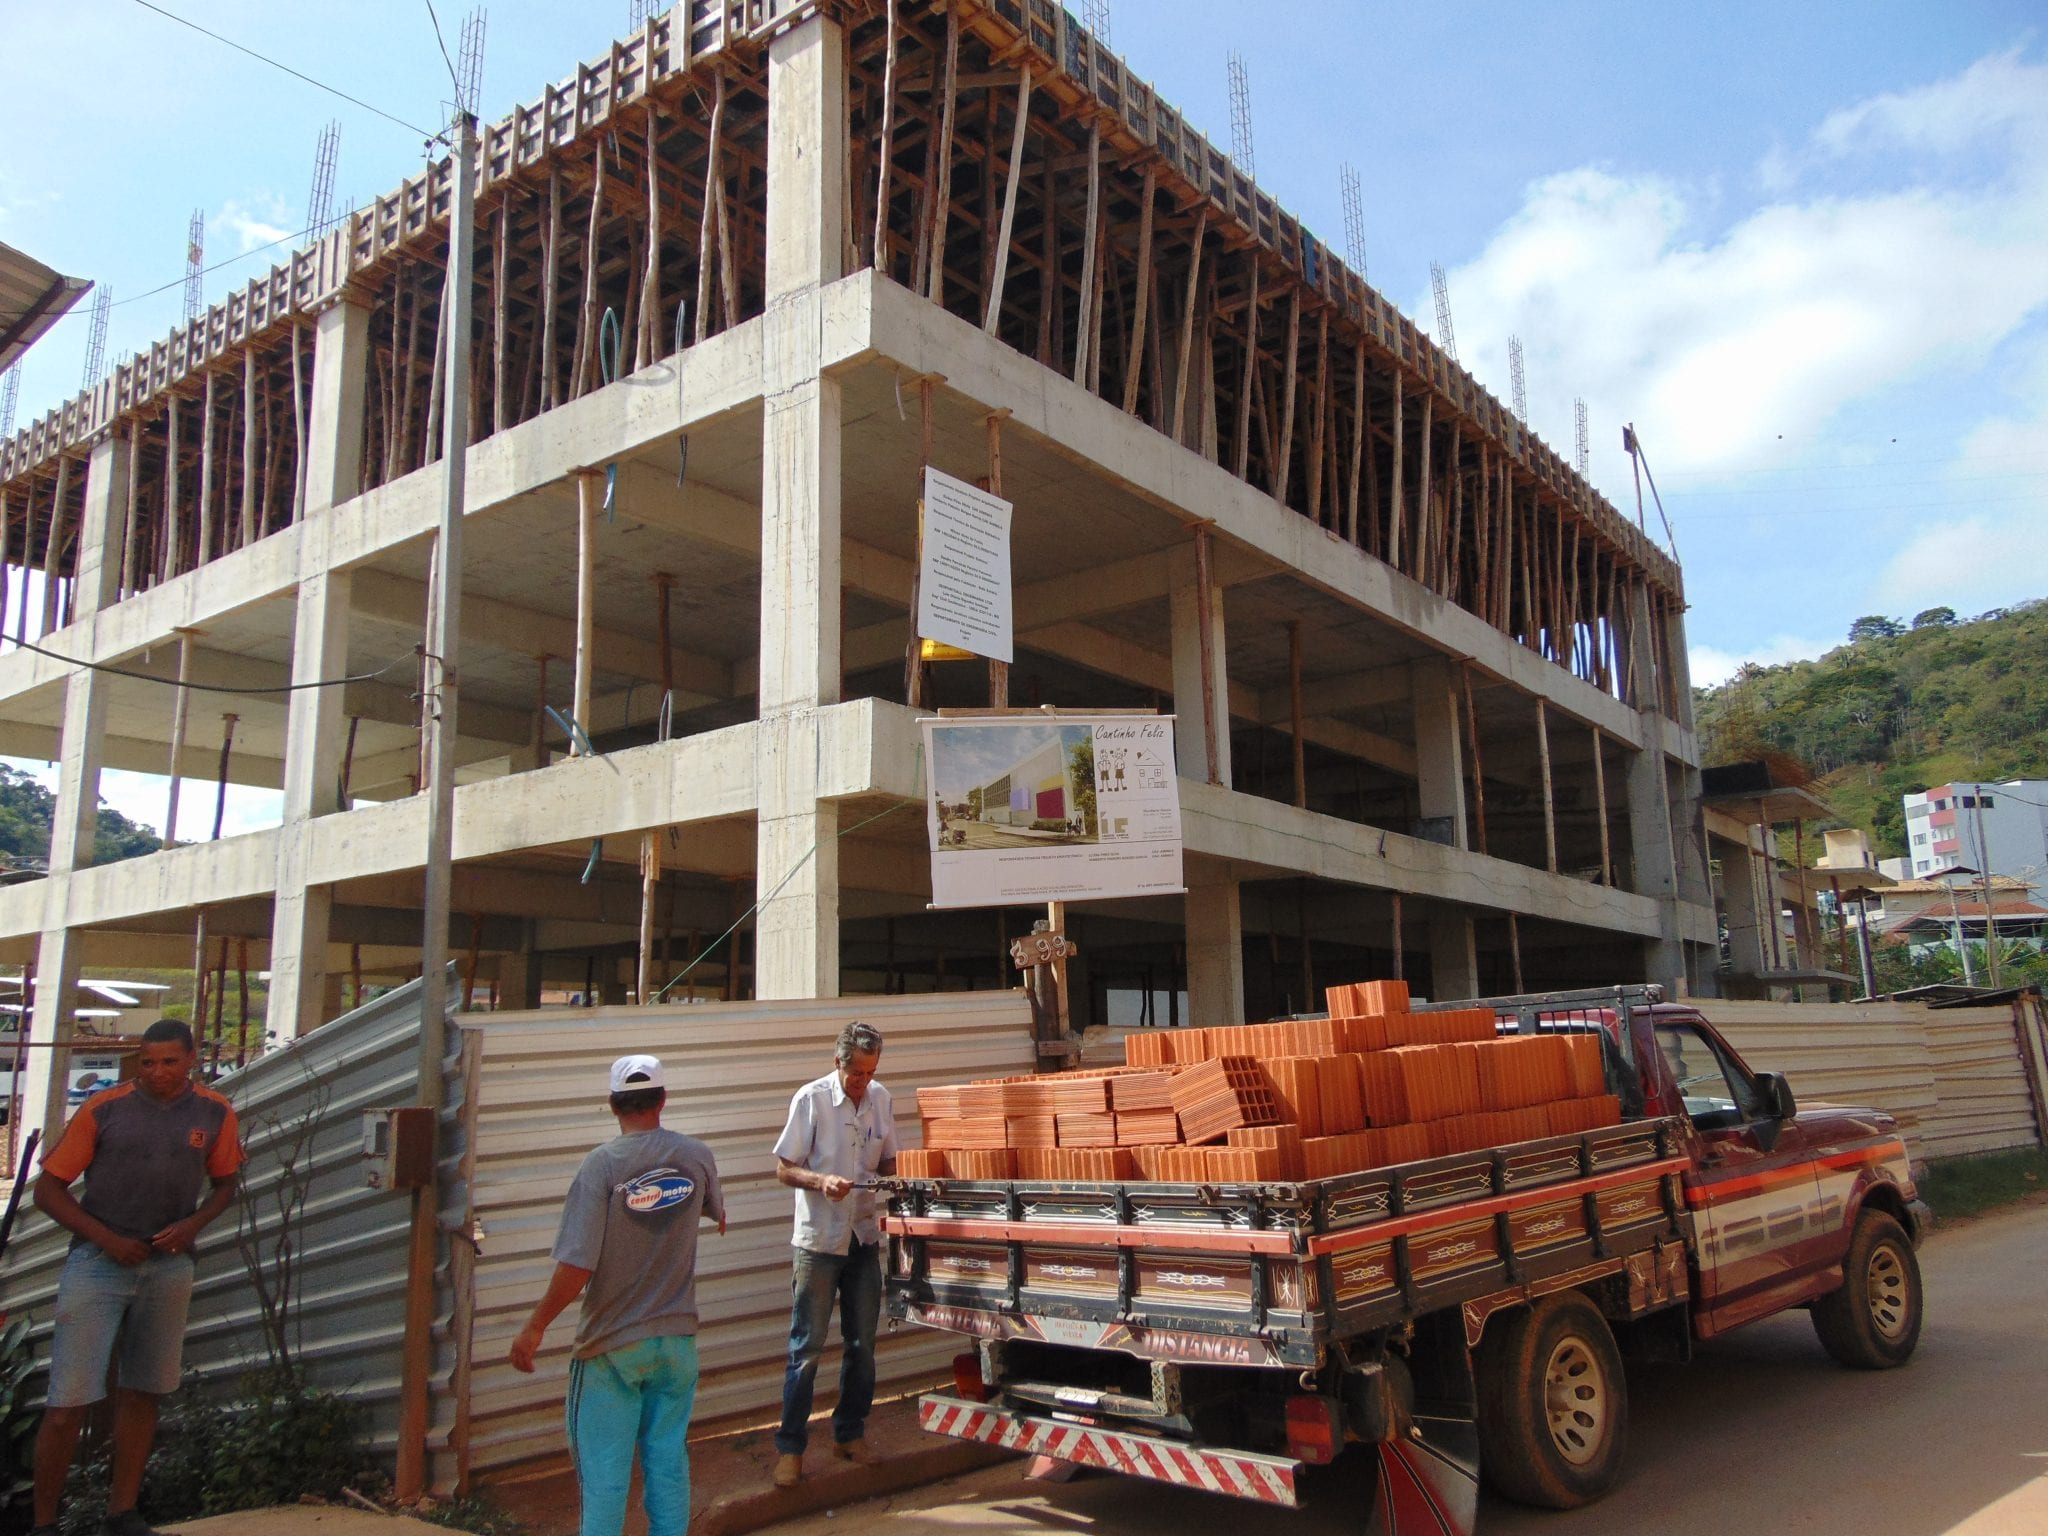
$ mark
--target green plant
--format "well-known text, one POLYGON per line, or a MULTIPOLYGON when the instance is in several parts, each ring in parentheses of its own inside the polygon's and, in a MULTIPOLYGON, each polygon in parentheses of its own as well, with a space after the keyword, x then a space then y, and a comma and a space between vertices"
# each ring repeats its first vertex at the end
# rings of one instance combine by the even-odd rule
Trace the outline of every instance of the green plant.
POLYGON ((33 1442, 41 1412, 32 1406, 26 1384, 35 1362, 28 1343, 29 1321, 25 1316, 10 1320, 0 1332, 0 1520, 26 1504, 32 1481, 33 1442))
POLYGON ((1919 1185, 1921 1196, 1941 1219, 1969 1217, 2013 1203, 2048 1188, 2048 1149, 2026 1148, 2011 1151, 1943 1159, 1929 1163, 1919 1185))

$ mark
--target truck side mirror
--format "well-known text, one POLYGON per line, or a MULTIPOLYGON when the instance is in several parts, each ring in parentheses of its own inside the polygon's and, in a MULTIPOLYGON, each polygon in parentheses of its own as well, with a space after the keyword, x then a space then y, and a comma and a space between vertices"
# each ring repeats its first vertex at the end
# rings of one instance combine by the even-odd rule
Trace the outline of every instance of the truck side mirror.
POLYGON ((1767 1072, 1759 1075, 1758 1086, 1766 1113, 1770 1118, 1781 1121, 1789 1120, 1796 1115, 1796 1099, 1787 1079, 1781 1073, 1767 1072))

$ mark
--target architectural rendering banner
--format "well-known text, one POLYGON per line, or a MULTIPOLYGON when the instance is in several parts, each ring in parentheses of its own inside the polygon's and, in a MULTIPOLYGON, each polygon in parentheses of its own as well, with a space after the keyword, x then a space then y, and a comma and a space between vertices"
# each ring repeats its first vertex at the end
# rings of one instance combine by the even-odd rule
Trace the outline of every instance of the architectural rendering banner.
POLYGON ((924 720, 933 901, 941 909, 1178 893, 1184 888, 1172 716, 1063 715, 924 720))

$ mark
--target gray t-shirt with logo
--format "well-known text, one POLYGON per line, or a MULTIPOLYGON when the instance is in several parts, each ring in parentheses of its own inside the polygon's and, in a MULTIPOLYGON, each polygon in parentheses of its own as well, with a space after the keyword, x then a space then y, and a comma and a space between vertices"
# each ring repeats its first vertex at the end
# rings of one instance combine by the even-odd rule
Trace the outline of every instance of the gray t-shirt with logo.
POLYGON ((594 1272, 583 1297, 579 1327, 573 1351, 576 1358, 589 1359, 650 1337, 695 1335, 698 1325, 694 1269, 700 1220, 722 1220, 725 1210, 714 1156, 701 1141, 664 1128, 621 1135, 591 1151, 582 1164, 567 1197, 552 1257, 558 1262, 594 1272))

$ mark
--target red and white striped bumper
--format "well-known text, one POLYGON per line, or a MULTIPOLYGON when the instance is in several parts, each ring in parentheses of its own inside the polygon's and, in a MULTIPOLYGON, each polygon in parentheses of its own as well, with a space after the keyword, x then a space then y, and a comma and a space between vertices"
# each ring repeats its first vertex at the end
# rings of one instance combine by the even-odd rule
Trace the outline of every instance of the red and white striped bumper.
POLYGON ((920 1424, 929 1432, 985 1442, 1024 1453, 1288 1507, 1300 1507, 1296 1481, 1304 1463, 1283 1457, 1197 1448, 1161 1438, 1001 1410, 940 1392, 920 1398, 920 1424))

